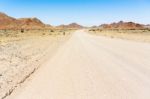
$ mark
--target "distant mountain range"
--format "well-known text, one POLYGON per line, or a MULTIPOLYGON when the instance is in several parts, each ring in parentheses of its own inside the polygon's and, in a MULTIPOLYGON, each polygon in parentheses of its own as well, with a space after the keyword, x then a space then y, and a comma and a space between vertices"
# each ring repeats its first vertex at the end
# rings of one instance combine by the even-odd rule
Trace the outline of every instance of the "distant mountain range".
POLYGON ((75 28, 80 29, 84 27, 76 23, 70 23, 72 24, 64 25, 57 26, 57 28, 75 28))
POLYGON ((3 13, 0 13, 0 29, 40 29, 45 27, 45 24, 40 21, 39 19, 35 18, 25 18, 17 19, 9 16, 3 13))
MULTIPOLYGON (((45 24, 37 18, 23 18, 17 19, 9 16, 4 13, 1 13, 0 11, 0 29, 50 29, 55 27, 45 24)), ((72 28, 79 29, 84 27, 76 23, 71 23, 73 24, 65 25, 61 25, 54 28, 58 28, 72 28)))
POLYGON ((150 24, 146 25, 145 24, 145 28, 149 28, 150 30, 150 24))
POLYGON ((108 29, 144 29, 145 28, 144 25, 132 22, 125 22, 121 21, 117 23, 105 24, 100 25, 101 28, 108 29))
MULTIPOLYGON (((50 25, 46 24, 45 24, 37 18, 23 18, 17 19, 9 16, 4 13, 1 13, 0 11, 0 29, 50 29, 54 28, 61 29, 80 29, 85 27, 83 26, 82 26, 76 23, 72 23, 67 25, 62 25, 54 27, 50 25)), ((112 29, 139 29, 150 28, 150 25, 145 25, 132 22, 126 22, 120 21, 120 22, 108 24, 103 24, 99 26, 94 26, 91 28, 97 28, 112 29)))

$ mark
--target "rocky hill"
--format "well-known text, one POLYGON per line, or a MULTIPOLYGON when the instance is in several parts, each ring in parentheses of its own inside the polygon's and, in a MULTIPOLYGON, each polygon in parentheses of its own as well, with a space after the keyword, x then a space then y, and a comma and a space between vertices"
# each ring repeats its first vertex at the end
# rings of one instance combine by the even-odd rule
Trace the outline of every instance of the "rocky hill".
POLYGON ((9 16, 5 14, 0 12, 0 29, 12 29, 17 28, 17 27, 19 23, 20 22, 16 19, 9 16))
POLYGON ((39 19, 35 18, 22 18, 17 20, 20 22, 20 27, 24 29, 40 29, 45 27, 45 24, 40 21, 39 19))
POLYGON ((150 29, 150 24, 146 25, 144 25, 144 27, 150 29))
POLYGON ((121 21, 117 23, 107 24, 103 24, 99 27, 101 27, 105 29, 144 29, 144 26, 141 24, 136 23, 132 22, 125 22, 121 21))
POLYGON ((80 29, 84 27, 76 23, 72 23, 68 25, 61 25, 56 27, 59 28, 74 28, 72 29, 76 28, 74 29, 80 29))
POLYGON ((36 18, 23 18, 17 19, 9 16, 3 13, 0 13, 0 29, 39 29, 50 28, 53 26, 47 25, 46 25, 38 19, 36 18))

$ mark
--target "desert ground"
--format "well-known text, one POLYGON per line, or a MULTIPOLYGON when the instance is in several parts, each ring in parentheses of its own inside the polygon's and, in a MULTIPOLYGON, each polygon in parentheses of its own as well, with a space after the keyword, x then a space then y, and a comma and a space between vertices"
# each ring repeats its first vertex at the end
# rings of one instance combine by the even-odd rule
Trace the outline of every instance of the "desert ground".
POLYGON ((25 31, 17 30, 1 30, 0 33, 0 99, 3 99, 9 95, 29 77, 35 71, 39 68, 44 61, 46 61, 46 60, 48 56, 48 60, 58 48, 70 37, 71 33, 74 30, 23 30, 25 31))
POLYGON ((71 35, 66 37, 53 36, 35 37, 29 37, 25 39, 13 42, 13 45, 11 42, 7 43, 1 43, 1 53, 0 55, 3 66, 1 66, 1 73, 2 71, 1 78, 1 93, 10 88, 8 85, 12 86, 17 83, 23 82, 17 79, 25 78, 21 77, 31 73, 38 66, 40 62, 41 64, 40 68, 31 76, 27 82, 24 82, 23 86, 21 86, 12 92, 10 96, 4 97, 7 99, 150 99, 150 59, 150 43, 146 41, 149 37, 149 34, 145 33, 139 33, 140 37, 137 36, 138 40, 132 37, 135 34, 124 33, 119 34, 115 32, 115 34, 109 31, 109 36, 105 31, 103 35, 100 31, 100 33, 87 32, 87 30, 78 30, 71 35), (43 55, 48 54, 45 56, 43 55), (124 34, 124 36, 121 35, 124 34))
POLYGON ((126 29, 115 29, 117 30, 113 29, 90 29, 86 31, 90 32, 92 34, 99 36, 104 36, 112 38, 118 38, 123 39, 136 41, 145 42, 150 42, 150 29, 137 30, 137 29, 130 30, 126 29))

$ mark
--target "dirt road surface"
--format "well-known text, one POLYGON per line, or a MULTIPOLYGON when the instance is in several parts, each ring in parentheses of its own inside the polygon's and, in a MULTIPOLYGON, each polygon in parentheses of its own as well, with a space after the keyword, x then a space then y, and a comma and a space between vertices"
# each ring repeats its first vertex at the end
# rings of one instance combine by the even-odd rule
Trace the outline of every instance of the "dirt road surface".
POLYGON ((118 39, 114 39, 92 35, 91 35, 81 30, 74 33, 70 39, 61 47, 53 57, 38 70, 27 85, 20 91, 12 94, 8 99, 150 99, 150 44, 118 39))

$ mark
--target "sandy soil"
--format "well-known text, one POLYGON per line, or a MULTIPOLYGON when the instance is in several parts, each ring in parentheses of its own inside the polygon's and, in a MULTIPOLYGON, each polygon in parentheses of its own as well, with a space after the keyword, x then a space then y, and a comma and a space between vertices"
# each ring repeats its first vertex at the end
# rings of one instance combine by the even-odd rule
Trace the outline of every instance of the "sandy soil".
POLYGON ((117 39, 113 39, 99 36, 91 35, 82 31, 77 31, 64 45, 59 48, 56 54, 45 63, 43 65, 35 74, 28 84, 20 90, 13 93, 8 99, 150 99, 150 60, 150 44, 125 40, 117 39))
POLYGON ((96 35, 109 37, 113 38, 117 38, 131 40, 138 41, 142 42, 140 41, 145 42, 150 42, 150 30, 108 30, 102 29, 104 30, 100 29, 91 29, 88 31, 92 34, 96 35))
POLYGON ((63 33, 59 32, 54 32, 50 34, 50 32, 38 31, 40 32, 34 31, 29 31, 23 34, 19 33, 17 33, 17 31, 10 31, 10 33, 1 35, 0 40, 0 99, 2 99, 9 95, 10 94, 33 73, 36 69, 38 69, 41 64, 42 63, 48 58, 46 57, 50 58, 53 54, 69 37, 69 35, 64 36, 63 33), (12 33, 12 32, 16 32, 16 33, 12 33))

